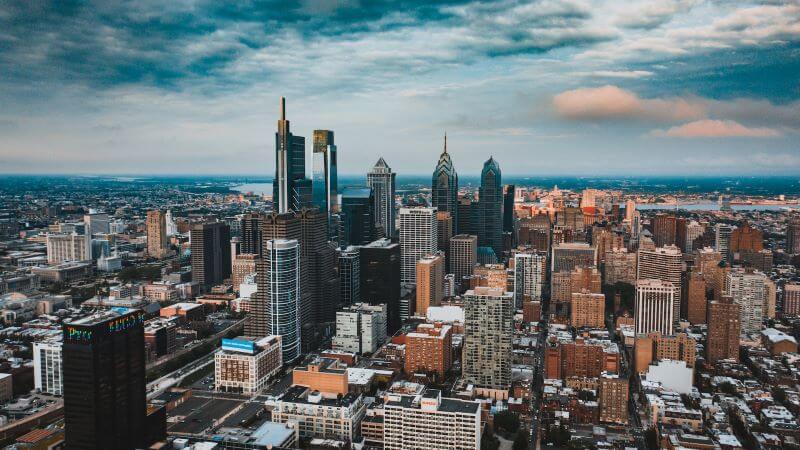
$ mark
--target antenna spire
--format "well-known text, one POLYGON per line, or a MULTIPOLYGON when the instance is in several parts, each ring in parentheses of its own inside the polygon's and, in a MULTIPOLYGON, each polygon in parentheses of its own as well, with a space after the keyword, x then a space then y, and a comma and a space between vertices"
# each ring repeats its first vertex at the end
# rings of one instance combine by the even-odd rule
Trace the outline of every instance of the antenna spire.
POLYGON ((285 97, 282 96, 280 100, 281 120, 286 120, 286 101, 285 97))
POLYGON ((444 137, 444 153, 447 153, 447 135, 445 130, 444 137))

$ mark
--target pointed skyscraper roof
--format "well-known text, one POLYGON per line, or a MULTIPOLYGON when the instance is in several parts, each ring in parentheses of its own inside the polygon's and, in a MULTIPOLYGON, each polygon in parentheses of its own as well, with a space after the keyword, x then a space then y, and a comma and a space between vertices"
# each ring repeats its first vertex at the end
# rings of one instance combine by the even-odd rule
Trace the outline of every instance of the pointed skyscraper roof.
POLYGON ((389 167, 388 165, 382 157, 380 157, 378 161, 376 163, 374 167, 388 168, 389 167))

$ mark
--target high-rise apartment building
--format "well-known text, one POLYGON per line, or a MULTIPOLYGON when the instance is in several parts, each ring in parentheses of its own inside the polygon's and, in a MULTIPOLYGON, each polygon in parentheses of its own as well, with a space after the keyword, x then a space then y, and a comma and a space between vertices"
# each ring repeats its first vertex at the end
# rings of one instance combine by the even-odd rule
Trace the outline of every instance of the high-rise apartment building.
POLYGON ((741 312, 742 306, 734 301, 730 296, 724 296, 720 299, 709 302, 708 313, 708 335, 706 348, 707 354, 707 360, 711 363, 724 359, 730 359, 739 360, 740 323, 741 312))
POLYGON ((786 252, 793 255, 800 253, 800 216, 795 216, 788 219, 786 230, 786 252))
POLYGON ((703 225, 695 221, 690 221, 686 226, 686 233, 685 240, 682 242, 676 243, 676 245, 680 245, 685 253, 692 253, 695 249, 694 245, 696 240, 704 234, 705 230, 703 225))
POLYGON ((341 305, 348 306, 361 302, 360 287, 361 280, 360 277, 360 251, 358 247, 351 246, 339 252, 338 267, 339 279, 340 299, 341 305))
POLYGON ((481 408, 478 402, 447 398, 442 398, 439 390, 427 389, 419 395, 387 394, 384 409, 384 449, 389 450, 424 449, 453 450, 480 450, 482 429, 481 408))
POLYGON ((479 189, 479 199, 478 236, 478 247, 492 248, 499 261, 503 255, 502 227, 503 223, 503 199, 501 173, 499 165, 491 156, 484 164, 481 174, 481 183, 479 189))
POLYGON ((452 338, 452 327, 445 324, 438 323, 434 324, 419 324, 415 331, 406 334, 405 366, 404 371, 409 375, 420 372, 425 373, 434 372, 443 379, 451 366, 453 357, 452 338))
POLYGON ((537 251, 519 251, 514 254, 514 296, 516 308, 521 306, 525 300, 538 301, 542 300, 543 289, 546 278, 547 266, 547 257, 546 253, 537 251))
POLYGON ((511 368, 514 306, 512 293, 486 287, 478 287, 473 290, 467 291, 464 296, 464 311, 465 317, 462 362, 463 380, 474 385, 480 390, 484 390, 489 396, 504 396, 503 391, 509 390, 511 379, 511 368))
POLYGON ((465 278, 472 275, 474 267, 477 262, 477 235, 458 234, 450 239, 450 256, 449 273, 453 274, 456 282, 463 286, 465 282, 465 278))
POLYGON ((600 422, 604 423, 627 424, 629 419, 628 408, 628 401, 629 387, 627 378, 619 378, 611 376, 604 376, 599 378, 599 414, 600 422))
POLYGON ((672 283, 676 290, 673 319, 677 321, 681 316, 680 302, 682 290, 682 282, 683 262, 681 250, 674 245, 670 245, 665 247, 659 247, 653 250, 638 250, 637 275, 637 279, 642 280, 660 280, 672 283))
POLYGON ((551 272, 571 271, 576 267, 592 267, 596 266, 597 257, 596 252, 596 248, 586 243, 561 243, 553 245, 552 250, 551 272))
POLYGON ((762 329, 764 317, 764 306, 767 296, 767 288, 766 286, 768 279, 764 273, 750 269, 736 269, 729 272, 726 279, 726 293, 732 297, 734 302, 741 306, 740 327, 742 336, 758 332, 762 329))
POLYGON ((338 198, 337 148, 334 142, 334 132, 329 130, 314 130, 313 135, 312 202, 313 206, 317 208, 326 216, 328 230, 331 226, 331 216, 339 211, 338 198))
POLYGON ((417 261, 416 266, 416 315, 426 317, 429 306, 438 306, 444 297, 444 285, 445 263, 443 255, 439 253, 424 256, 417 261))
POLYGON ((692 324, 705 324, 707 319, 707 288, 706 281, 702 273, 691 271, 687 276, 686 284, 687 288, 686 297, 686 318, 692 324))
POLYGON ((286 118, 286 109, 285 98, 281 96, 280 107, 280 118, 277 124, 277 131, 275 135, 276 143, 276 170, 273 183, 273 197, 274 211, 284 213, 291 210, 298 211, 309 204, 311 195, 310 189, 311 185, 310 180, 305 179, 305 138, 293 135, 290 130, 290 122, 286 118))
POLYGON ((637 274, 637 253, 633 252, 629 252, 626 248, 618 248, 605 253, 605 262, 603 266, 604 274, 604 282, 608 285, 613 285, 619 282, 635 285, 637 274))
POLYGON ((795 316, 800 315, 800 283, 794 282, 784 284, 783 293, 783 304, 782 315, 787 316, 795 316))
POLYGON ((714 226, 715 236, 714 249, 718 252, 722 254, 724 259, 728 260, 732 256, 730 252, 730 247, 731 235, 735 227, 728 224, 719 223, 714 226))
POLYGON ((264 242, 264 258, 257 275, 258 293, 264 293, 256 296, 260 299, 264 296, 265 303, 251 301, 250 310, 251 321, 255 320, 252 330, 267 331, 263 336, 280 335, 283 361, 289 363, 301 355, 301 337, 300 332, 301 324, 300 297, 301 293, 300 276, 300 247, 297 240, 271 239, 264 242))
POLYGON ((660 213, 653 218, 653 238, 657 247, 663 247, 677 244, 676 243, 676 216, 660 213))
POLYGON ((371 305, 363 303, 358 303, 351 306, 345 307, 336 313, 336 334, 333 339, 332 344, 333 349, 361 354, 374 353, 385 342, 387 335, 387 308, 386 304, 371 305))
POLYGON ((401 252, 400 245, 388 239, 379 239, 360 248, 359 256, 361 261, 360 272, 361 283, 360 290, 362 299, 372 304, 386 304, 388 317, 387 322, 389 334, 394 334, 401 326, 400 308, 401 290, 401 252))
POLYGON ((190 233, 191 249, 192 280, 200 285, 204 290, 222 282, 231 275, 230 228, 224 222, 207 222, 193 225, 190 233))
POLYGON ((426 255, 437 252, 438 240, 438 234, 436 216, 436 209, 432 208, 419 207, 417 208, 401 208, 399 216, 400 222, 400 241, 402 261, 401 274, 401 282, 416 283, 416 261, 426 255))
POLYGON ((387 164, 383 158, 379 158, 376 164, 367 175, 367 186, 372 189, 375 204, 374 209, 376 226, 382 234, 381 237, 391 237, 395 235, 395 179, 396 175, 387 164))
POLYGON ((744 222, 742 225, 732 231, 730 237, 730 245, 729 249, 732 255, 747 252, 759 252, 764 249, 763 240, 764 242, 763 234, 761 231, 750 226, 748 222, 744 222))
POLYGON ((167 239, 166 218, 164 212, 159 210, 149 210, 146 215, 147 252, 150 257, 159 259, 164 257, 168 251, 167 239))
POLYGON ((571 305, 570 309, 571 313, 570 321, 572 326, 578 328, 584 327, 595 328, 605 328, 605 296, 600 293, 593 293, 583 290, 580 292, 573 293, 571 297, 571 305))
POLYGON ((116 308, 97 313, 77 320, 65 323, 63 327, 63 369, 64 425, 66 447, 70 449, 125 449, 144 448, 146 405, 145 390, 144 311, 116 308))
POLYGON ((634 316, 636 334, 645 334, 657 331, 663 335, 672 335, 673 327, 675 309, 674 304, 677 300, 675 286, 670 282, 654 279, 639 279, 636 285, 636 294, 634 316))
POLYGON ((454 229, 454 235, 458 230, 458 219, 459 215, 458 206, 458 177, 453 165, 450 155, 447 151, 447 140, 445 134, 444 143, 444 147, 432 176, 432 207, 439 211, 449 212, 453 221, 454 229))
POLYGON ((63 395, 63 355, 62 342, 58 341, 33 342, 34 382, 34 387, 41 392, 59 396, 63 395))
POLYGON ((602 263, 605 259, 605 254, 608 252, 619 249, 625 248, 624 239, 622 234, 614 230, 603 227, 596 226, 592 228, 592 245, 597 248, 598 263, 602 263))
POLYGON ((233 287, 236 292, 239 292, 240 286, 245 280, 249 276, 256 273, 257 269, 258 254, 240 253, 233 258, 231 274, 233 287))

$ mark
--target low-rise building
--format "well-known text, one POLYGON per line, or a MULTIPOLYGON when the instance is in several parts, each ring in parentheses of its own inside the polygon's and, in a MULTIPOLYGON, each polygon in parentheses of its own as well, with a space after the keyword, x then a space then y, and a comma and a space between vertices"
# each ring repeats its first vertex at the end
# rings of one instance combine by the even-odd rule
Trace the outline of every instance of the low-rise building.
POLYGON ((297 422, 300 436, 304 438, 313 438, 334 439, 349 442, 353 442, 360 437, 361 422, 365 414, 366 408, 361 395, 348 393, 332 398, 323 396, 320 392, 301 386, 296 385, 289 388, 280 398, 266 401, 267 406, 272 412, 272 421, 278 423, 297 422))
POLYGON ((260 339, 255 338, 241 337, 234 339, 223 339, 221 348, 215 355, 215 377, 216 389, 220 391, 253 394, 265 387, 269 379, 279 371, 282 365, 281 336, 268 336, 260 339))

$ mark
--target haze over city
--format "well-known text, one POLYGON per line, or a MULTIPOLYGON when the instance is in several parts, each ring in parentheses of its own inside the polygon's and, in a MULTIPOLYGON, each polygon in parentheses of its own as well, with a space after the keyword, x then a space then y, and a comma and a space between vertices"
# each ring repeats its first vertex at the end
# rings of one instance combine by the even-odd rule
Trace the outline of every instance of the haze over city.
POLYGON ((795 1, 733 2, 686 0, 643 1, 597 1, 401 2, 308 0, 300 2, 240 2, 232 6, 209 1, 72 3, 6 2, 0 6, 0 173, 273 174, 273 135, 280 95, 289 98, 287 115, 297 133, 308 137, 315 128, 336 129, 342 174, 363 173, 382 155, 399 174, 425 174, 440 152, 444 131, 448 133, 455 164, 460 173, 477 175, 487 154, 495 155, 509 175, 575 174, 652 175, 793 175, 800 172, 800 91, 797 84, 800 7, 795 1))

